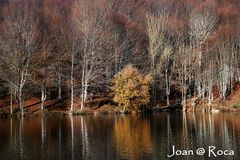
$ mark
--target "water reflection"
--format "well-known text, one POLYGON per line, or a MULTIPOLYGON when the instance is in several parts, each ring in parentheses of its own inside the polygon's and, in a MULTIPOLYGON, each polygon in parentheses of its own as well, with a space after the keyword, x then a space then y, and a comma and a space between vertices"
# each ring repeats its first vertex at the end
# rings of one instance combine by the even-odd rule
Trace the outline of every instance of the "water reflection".
MULTIPOLYGON (((210 145, 216 146, 219 149, 231 149, 235 151, 235 157, 218 157, 218 159, 236 159, 240 154, 239 146, 240 144, 240 113, 221 113, 217 114, 205 113, 161 113, 150 115, 137 115, 99 116, 82 116, 48 117, 0 119, 0 159, 22 159, 26 160, 65 159, 147 159, 166 159, 166 155, 170 153, 173 145, 181 149, 196 149, 200 147, 206 148, 210 145)), ((207 155, 203 156, 175 157, 171 159, 208 159, 207 155)))
POLYGON ((151 132, 150 128, 151 128, 150 124, 149 119, 145 118, 141 118, 141 117, 136 115, 130 116, 126 116, 122 115, 122 116, 116 118, 114 128, 114 135, 116 148, 122 158, 126 159, 139 159, 144 158, 143 156, 149 156, 153 155, 153 144, 151 136, 151 132))

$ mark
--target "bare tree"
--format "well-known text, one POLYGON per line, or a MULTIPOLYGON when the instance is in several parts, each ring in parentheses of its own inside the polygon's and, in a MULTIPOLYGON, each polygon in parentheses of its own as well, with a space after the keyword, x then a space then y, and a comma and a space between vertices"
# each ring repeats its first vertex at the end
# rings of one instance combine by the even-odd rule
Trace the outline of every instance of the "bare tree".
POLYGON ((76 61, 76 56, 79 51, 80 47, 79 46, 78 40, 76 35, 74 35, 73 28, 72 29, 70 25, 69 27, 66 31, 68 32, 64 35, 64 40, 66 48, 66 51, 70 59, 71 64, 70 75, 70 81, 71 99, 70 112, 73 112, 74 108, 74 104, 75 92, 74 90, 75 86, 75 72, 76 62, 78 66, 78 63, 76 61))
POLYGON ((104 38, 104 30, 101 19, 101 12, 96 7, 94 12, 91 10, 95 7, 90 5, 90 3, 82 3, 82 1, 77 1, 73 13, 73 21, 74 19, 76 33, 81 36, 81 47, 80 51, 81 63, 81 99, 81 110, 84 109, 84 104, 87 99, 88 93, 88 89, 90 85, 95 83, 100 80, 103 73, 105 69, 107 62, 109 55, 102 49, 106 46, 104 38))
POLYGON ((196 67, 196 72, 198 73, 196 76, 196 84, 198 93, 198 97, 204 97, 205 93, 204 88, 205 90, 205 84, 202 75, 201 76, 202 70, 202 55, 203 50, 202 46, 205 41, 211 36, 216 28, 217 18, 216 14, 212 10, 208 8, 203 9, 195 8, 197 9, 193 10, 191 15, 190 16, 189 24, 190 26, 190 33, 192 42, 191 43, 197 52, 195 54, 197 58, 198 62, 197 69, 196 67))
POLYGON ((16 77, 16 81, 10 80, 12 85, 16 90, 19 103, 19 106, 21 110, 21 114, 23 117, 24 111, 23 112, 24 103, 23 90, 27 80, 29 72, 29 65, 32 57, 38 47, 38 37, 39 33, 38 22, 37 10, 35 6, 35 1, 10 1, 8 5, 3 9, 4 24, 1 27, 2 32, 0 40, 0 44, 4 54, 4 60, 11 70, 16 77))
POLYGON ((165 30, 167 26, 168 20, 168 18, 164 16, 156 17, 151 15, 147 15, 147 26, 149 42, 149 46, 148 50, 150 58, 151 66, 151 70, 153 78, 152 94, 153 102, 154 106, 156 103, 156 81, 157 77, 161 71, 163 64, 162 54, 164 50, 164 46, 166 45, 165 38, 165 30))

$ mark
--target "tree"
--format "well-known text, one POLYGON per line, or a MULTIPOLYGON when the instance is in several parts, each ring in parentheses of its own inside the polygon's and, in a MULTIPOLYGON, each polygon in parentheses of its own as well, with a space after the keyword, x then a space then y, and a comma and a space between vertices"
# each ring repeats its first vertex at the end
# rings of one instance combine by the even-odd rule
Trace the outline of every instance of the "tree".
POLYGON ((109 62, 109 57, 112 57, 109 51, 104 50, 108 47, 107 44, 106 35, 104 23, 105 18, 97 3, 95 5, 93 1, 85 2, 85 4, 82 0, 78 0, 73 10, 73 16, 74 32, 79 36, 80 42, 80 46, 79 53, 80 61, 81 87, 81 110, 85 109, 84 108, 84 104, 87 99, 89 86, 91 87, 102 81, 103 74, 105 73, 106 69, 109 64, 106 62, 109 62))
POLYGON ((168 107, 170 104, 169 99, 171 83, 171 77, 174 58, 173 51, 176 43, 174 39, 178 39, 177 38, 174 31, 171 26, 178 28, 177 24, 173 24, 176 22, 175 13, 175 9, 172 1, 161 0, 159 1, 151 0, 150 3, 151 8, 148 12, 146 18, 146 24, 148 39, 148 52, 150 59, 150 65, 151 63, 150 69, 153 77, 152 96, 153 104, 156 105, 157 94, 157 84, 160 90, 164 89, 161 83, 165 78, 165 86, 167 103, 168 107))
POLYGON ((126 109, 133 110, 138 110, 140 106, 148 104, 150 100, 150 96, 149 92, 150 84, 152 79, 150 75, 145 76, 142 74, 135 68, 131 65, 128 65, 120 72, 114 77, 113 81, 114 85, 112 89, 115 95, 114 100, 116 102, 121 106, 123 107, 122 113, 123 111, 124 113, 126 109))
POLYGON ((74 101, 75 93, 74 89, 75 85, 75 69, 77 64, 78 66, 78 62, 76 65, 76 56, 79 51, 78 40, 74 34, 74 32, 72 32, 72 28, 70 26, 68 29, 68 32, 65 34, 64 35, 65 46, 67 54, 69 57, 71 63, 70 75, 70 81, 71 99, 71 105, 70 112, 73 112, 74 108, 74 101))
POLYGON ((192 12, 190 16, 189 23, 190 26, 191 44, 196 51, 195 54, 197 58, 198 62, 197 66, 196 67, 196 72, 198 73, 195 78, 196 80, 196 85, 198 93, 198 98, 204 98, 205 96, 205 91, 206 85, 203 78, 202 74, 203 70, 203 45, 206 40, 211 36, 212 36, 216 28, 217 21, 217 17, 215 9, 215 3, 206 2, 201 5, 194 10, 192 12))
POLYGON ((34 53, 35 53, 39 46, 38 40, 39 34, 39 27, 38 29, 39 21, 36 5, 34 0, 32 1, 9 1, 8 5, 4 7, 2 15, 4 18, 4 22, 1 28, 0 42, 0 46, 4 55, 1 56, 1 57, 7 68, 5 71, 10 71, 6 74, 2 74, 1 78, 9 82, 11 90, 12 92, 13 88, 17 94, 17 96, 21 113, 23 116, 24 99, 23 94, 23 90, 28 78, 29 73, 30 63, 34 53))
POLYGON ((153 78, 152 94, 153 102, 154 106, 156 103, 156 84, 157 74, 160 73, 156 71, 158 70, 159 72, 162 68, 162 58, 161 58, 165 43, 164 31, 167 24, 168 20, 167 18, 162 16, 160 18, 148 15, 147 16, 147 26, 149 42, 149 50, 148 48, 150 60, 151 66, 151 71, 153 78), (158 62, 157 59, 157 58, 159 58, 158 62))
POLYGON ((187 0, 183 1, 171 0, 140 0, 136 1, 130 0, 46 0, 8 0, 7 4, 0 1, 0 96, 10 100, 10 113, 14 112, 13 104, 18 102, 22 112, 24 99, 31 98, 38 96, 41 100, 41 109, 44 109, 45 101, 53 98, 57 98, 62 101, 68 98, 71 103, 71 112, 74 108, 74 101, 76 97, 80 96, 81 110, 88 98, 89 94, 97 94, 106 95, 111 87, 113 77, 129 64, 137 67, 139 71, 146 74, 150 73, 152 77, 151 100, 153 105, 160 101, 170 106, 170 102, 178 103, 177 99, 182 98, 183 111, 187 107, 188 98, 192 98, 192 107, 201 100, 208 101, 209 110, 215 96, 225 100, 229 94, 233 92, 240 80, 239 25, 239 0, 201 0, 187 0), (174 96, 179 94, 183 95, 178 97, 174 96))
POLYGON ((50 54, 54 57, 51 62, 52 68, 53 73, 55 77, 53 78, 58 94, 58 100, 62 100, 62 94, 65 86, 63 84, 66 77, 66 71, 65 69, 69 66, 65 66, 64 63, 66 63, 66 50, 65 38, 65 34, 68 34, 67 26, 71 25, 70 20, 72 1, 62 0, 43 0, 43 11, 42 9, 44 21, 43 24, 45 24, 43 27, 48 35, 44 36, 50 41, 48 44, 50 48, 49 49, 50 54))

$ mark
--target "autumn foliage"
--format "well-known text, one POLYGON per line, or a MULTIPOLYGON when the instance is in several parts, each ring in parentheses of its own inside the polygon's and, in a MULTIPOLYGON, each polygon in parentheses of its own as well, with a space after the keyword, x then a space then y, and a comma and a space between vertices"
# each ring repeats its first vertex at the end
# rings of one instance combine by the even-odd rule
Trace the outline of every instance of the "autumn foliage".
POLYGON ((90 99, 91 95, 108 96, 113 81, 121 81, 121 75, 132 77, 132 73, 135 77, 131 81, 118 84, 123 91, 116 94, 115 101, 126 108, 135 109, 149 102, 149 86, 141 84, 146 80, 140 73, 152 74, 151 91, 151 103, 154 108, 158 103, 170 106, 176 103, 182 104, 184 110, 190 97, 199 100, 208 101, 209 106, 218 99, 225 100, 234 93, 235 85, 240 83, 240 0, 234 0, 98 0, 0 0, 0 99, 8 99, 11 113, 18 112, 20 107, 23 115, 24 111, 24 101, 31 98, 39 98, 42 104, 40 109, 44 110, 45 100, 61 100, 65 97, 71 99, 70 111, 84 109, 86 101, 90 99), (129 66, 127 64, 134 64, 139 71, 129 66), (13 107, 15 103, 19 104, 19 108, 13 107), (81 97, 77 103, 76 97, 81 97), (130 82, 135 80, 139 83, 130 82), (139 77, 134 74, 139 74, 139 77))
POLYGON ((140 106, 142 106, 148 104, 150 100, 150 96, 149 89, 151 81, 151 76, 149 75, 144 76, 144 75, 139 72, 136 68, 131 65, 129 65, 126 67, 115 76, 113 80, 114 85, 112 89, 115 95, 114 100, 116 102, 122 107, 123 107, 123 111, 124 113, 126 109, 129 110, 138 110, 140 106))

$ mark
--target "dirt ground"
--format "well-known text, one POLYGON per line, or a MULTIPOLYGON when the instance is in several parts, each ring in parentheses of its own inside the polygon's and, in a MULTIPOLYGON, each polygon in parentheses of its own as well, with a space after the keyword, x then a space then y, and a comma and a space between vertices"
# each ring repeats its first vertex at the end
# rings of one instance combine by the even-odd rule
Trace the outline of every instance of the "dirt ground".
MULTIPOLYGON (((41 100, 38 98, 31 98, 33 99, 28 99, 24 101, 24 112, 28 114, 32 114, 37 115, 44 113, 50 112, 54 113, 58 113, 60 112, 65 114, 69 114, 70 108, 70 99, 68 98, 64 98, 60 100, 55 99, 51 100, 46 100, 44 104, 45 109, 43 112, 41 109, 41 100)), ((76 98, 74 101, 74 112, 77 114, 85 114, 104 113, 112 113, 114 112, 114 108, 112 104, 112 99, 109 97, 97 97, 97 98, 86 101, 84 110, 80 110, 80 106, 81 102, 80 98, 76 98)), ((3 100, 0 100, 0 113, 5 114, 9 114, 10 112, 10 103, 7 99, 9 98, 7 98, 3 100)), ((17 103, 13 103, 14 112, 18 112, 19 111, 19 107, 17 103)))
MULTIPOLYGON (((207 99, 202 100, 195 102, 195 109, 193 108, 192 103, 195 99, 193 98, 188 99, 187 104, 187 111, 208 111, 209 109, 215 111, 240 111, 240 84, 234 86, 234 90, 225 100, 221 100, 218 95, 218 91, 214 90, 214 99, 209 107, 207 99)), ((32 98, 24 101, 24 112, 29 114, 40 115, 44 113, 58 113, 69 114, 70 108, 70 98, 64 98, 60 100, 54 99, 45 101, 44 105, 45 109, 43 112, 41 109, 41 100, 38 98, 32 98)), ((85 102, 85 109, 80 111, 81 98, 76 98, 74 101, 74 114, 84 114, 113 113, 119 112, 119 108, 113 102, 111 97, 103 97, 99 96, 85 102)), ((0 114, 10 114, 10 103, 7 96, 7 98, 0 100, 0 114)), ((18 105, 16 102, 13 104, 14 112, 18 113, 19 109, 18 105)), ((158 107, 161 109, 167 105, 159 102, 158 107)), ((175 104, 177 102, 172 99, 171 104, 175 104)))

